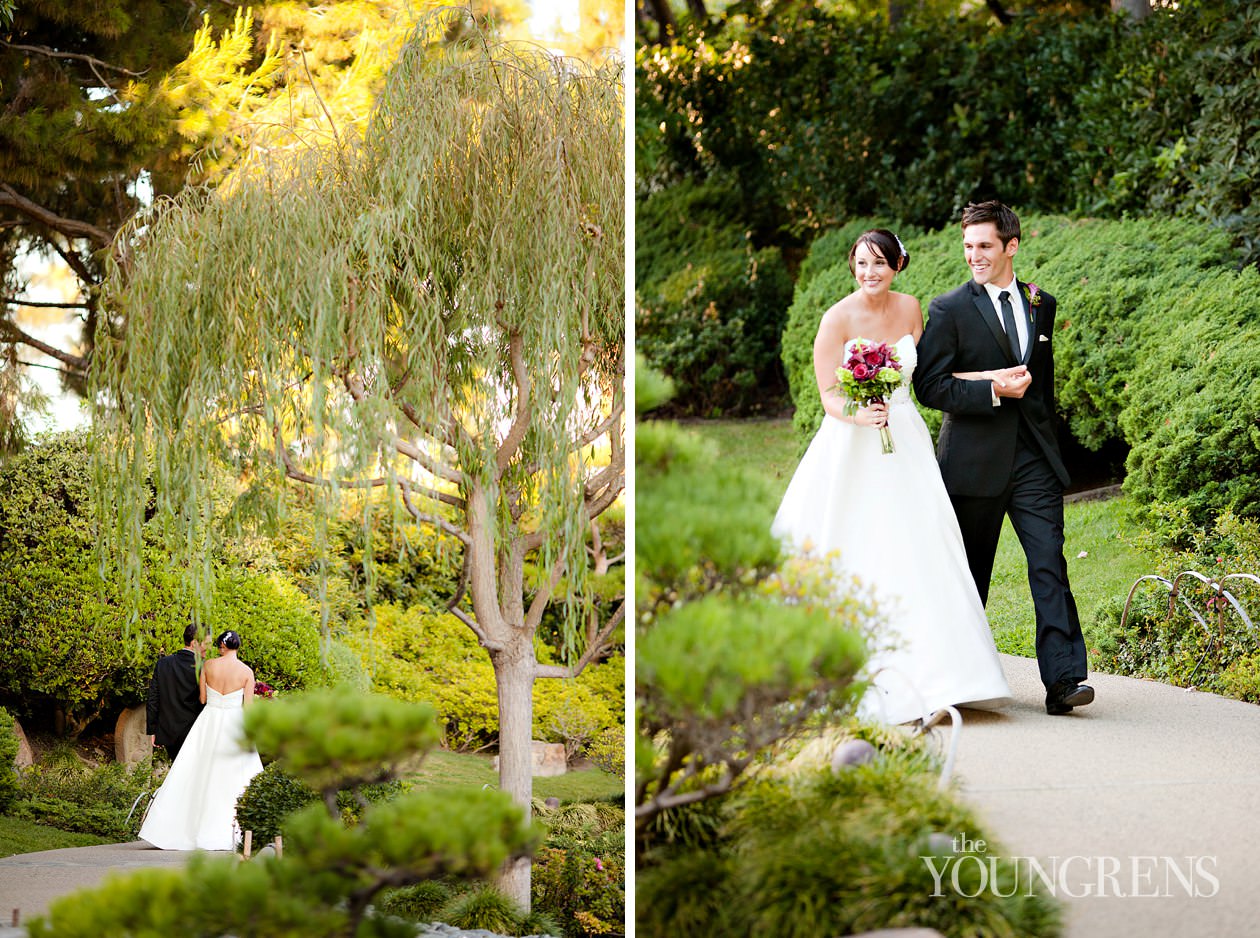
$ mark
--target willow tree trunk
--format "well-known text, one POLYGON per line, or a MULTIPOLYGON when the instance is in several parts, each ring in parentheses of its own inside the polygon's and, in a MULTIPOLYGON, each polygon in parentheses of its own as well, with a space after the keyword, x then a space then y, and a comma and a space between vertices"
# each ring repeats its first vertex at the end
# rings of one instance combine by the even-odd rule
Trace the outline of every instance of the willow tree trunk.
MULTIPOLYGON (((496 680, 499 721, 499 768, 500 788, 520 804, 528 817, 532 798, 532 690, 535 678, 535 658, 531 633, 525 629, 518 629, 515 637, 503 650, 490 653, 496 680)), ((506 863, 501 880, 502 891, 526 910, 530 909, 531 895, 530 883, 531 865, 528 857, 506 863)))

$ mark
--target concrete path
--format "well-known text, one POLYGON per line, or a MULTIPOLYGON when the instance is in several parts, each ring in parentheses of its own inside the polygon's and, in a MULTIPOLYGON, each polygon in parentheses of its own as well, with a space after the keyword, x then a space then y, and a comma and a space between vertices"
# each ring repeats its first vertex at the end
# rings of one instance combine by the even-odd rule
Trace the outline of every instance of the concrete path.
POLYGON ((1035 660, 1003 655, 1001 661, 1017 702, 999 714, 965 711, 954 771, 966 798, 1000 846, 988 845, 988 854, 1038 858, 1067 907, 1067 938, 1260 936, 1260 706, 1142 680, 1098 674, 1088 680, 1098 693, 1095 702, 1066 716, 1048 717, 1035 660))
POLYGON ((0 858, 0 938, 24 934, 24 930, 11 929, 13 912, 18 909, 21 925, 35 915, 44 913, 54 899, 79 889, 99 885, 110 872, 122 872, 147 867, 183 866, 192 854, 188 852, 159 850, 142 841, 125 844, 92 846, 45 851, 0 858))

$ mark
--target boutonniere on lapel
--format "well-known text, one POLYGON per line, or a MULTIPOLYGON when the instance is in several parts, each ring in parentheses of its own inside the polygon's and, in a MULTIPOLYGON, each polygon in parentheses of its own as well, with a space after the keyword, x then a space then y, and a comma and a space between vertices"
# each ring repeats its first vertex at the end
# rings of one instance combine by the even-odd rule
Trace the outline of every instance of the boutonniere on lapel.
POLYGON ((1027 283, 1024 288, 1024 295, 1031 308, 1041 306, 1042 298, 1041 291, 1037 285, 1033 283, 1027 283))

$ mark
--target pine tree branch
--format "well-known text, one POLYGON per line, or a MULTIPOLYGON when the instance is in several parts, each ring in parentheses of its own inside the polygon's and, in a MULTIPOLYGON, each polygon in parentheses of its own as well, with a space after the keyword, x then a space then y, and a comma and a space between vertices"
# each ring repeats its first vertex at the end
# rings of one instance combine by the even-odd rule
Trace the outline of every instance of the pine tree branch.
POLYGON ((576 663, 569 667, 554 665, 539 665, 534 675, 539 678, 575 678, 590 664, 602 655, 608 648, 608 642, 616 628, 624 621, 626 604, 624 600, 599 630, 576 663))
POLYGON ((80 220, 65 218, 21 195, 6 183, 0 183, 0 208, 13 208, 28 218, 59 232, 68 237, 83 237, 93 241, 100 247, 107 247, 112 239, 112 234, 104 229, 80 220))
MULTIPOLYGON (((44 238, 48 242, 84 284, 97 285, 97 280, 89 269, 81 256, 68 245, 64 247, 53 238, 44 238)), ((67 241, 71 240, 67 236, 67 241)))
MULTIPOLYGON (((99 68, 123 74, 129 77, 141 78, 148 72, 136 72, 121 66, 114 65, 86 54, 60 51, 45 46, 27 45, 7 42, 0 39, 0 45, 15 50, 34 53, 51 58, 65 59, 85 62, 95 69, 99 68)), ((102 84, 106 84, 102 78, 102 84)))
POLYGON ((79 376, 85 375, 89 365, 88 357, 71 354, 46 343, 25 332, 10 320, 0 317, 0 341, 26 345, 70 367, 79 376))

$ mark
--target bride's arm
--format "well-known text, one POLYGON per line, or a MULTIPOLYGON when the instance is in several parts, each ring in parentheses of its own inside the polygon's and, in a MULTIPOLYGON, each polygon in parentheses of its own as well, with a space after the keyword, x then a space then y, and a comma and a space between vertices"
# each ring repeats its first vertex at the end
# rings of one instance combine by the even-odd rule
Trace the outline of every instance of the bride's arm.
POLYGON ((859 409, 852 415, 845 414, 846 398, 834 387, 839 383, 835 373, 844 359, 844 348, 847 338, 843 313, 836 304, 826 313, 821 321, 814 345, 814 370, 821 401, 826 414, 842 421, 865 426, 875 426, 886 412, 886 404, 876 404, 859 409))
POLYGON ((199 697, 200 703, 204 705, 207 699, 206 682, 206 666, 207 662, 203 661, 199 673, 199 697))
POLYGON ((251 669, 249 673, 247 681, 244 687, 244 692, 242 706, 247 706, 253 702, 256 681, 255 677, 251 669))

